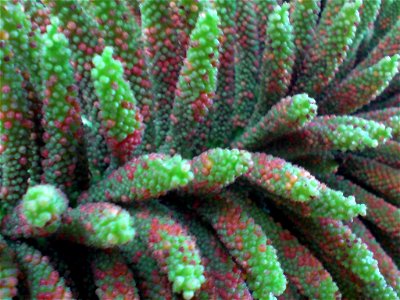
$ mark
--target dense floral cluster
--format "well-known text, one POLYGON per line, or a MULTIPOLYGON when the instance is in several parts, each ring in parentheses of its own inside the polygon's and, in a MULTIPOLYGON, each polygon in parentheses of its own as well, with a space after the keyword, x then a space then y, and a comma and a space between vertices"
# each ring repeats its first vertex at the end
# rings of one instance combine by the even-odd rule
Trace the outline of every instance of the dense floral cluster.
POLYGON ((101 299, 400 299, 400 1, 380 0, 3 0, 0 9, 0 299, 90 299, 96 296, 101 299))

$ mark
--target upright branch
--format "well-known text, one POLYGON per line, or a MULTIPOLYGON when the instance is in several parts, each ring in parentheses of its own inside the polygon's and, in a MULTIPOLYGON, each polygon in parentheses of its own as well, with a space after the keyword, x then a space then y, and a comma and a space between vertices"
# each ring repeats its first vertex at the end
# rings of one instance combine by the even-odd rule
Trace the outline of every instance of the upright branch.
POLYGON ((77 88, 75 84, 73 68, 70 63, 71 57, 71 52, 68 47, 68 40, 63 34, 58 32, 59 19, 52 18, 52 24, 47 27, 47 32, 43 36, 43 66, 41 75, 44 83, 43 116, 43 126, 44 130, 43 139, 45 146, 42 151, 44 175, 43 181, 50 184, 56 185, 66 192, 67 196, 72 200, 76 199, 78 190, 75 182, 78 163, 78 158, 77 153, 82 144, 81 141, 83 137, 83 129, 80 117, 80 106, 78 100, 77 88))
POLYGON ((22 25, 25 19, 22 6, 13 4, 10 2, 0 7, 2 18, 2 22, 0 22, 1 42, 0 61, 0 130, 0 161, 1 165, 0 212, 0 217, 11 210, 26 191, 28 185, 30 157, 29 149, 30 145, 29 138, 33 124, 29 117, 29 108, 26 99, 27 95, 23 87, 23 78, 17 67, 18 52, 23 50, 24 43, 18 43, 18 39, 22 39, 27 43, 27 33, 22 25), (22 48, 14 48, 12 45, 22 48))
POLYGON ((110 153, 105 142, 103 135, 99 134, 101 123, 99 116, 99 101, 95 92, 93 81, 91 77, 91 70, 93 67, 92 59, 95 54, 101 54, 105 46, 104 41, 99 27, 95 20, 86 11, 81 5, 83 2, 79 2, 75 0, 67 1, 61 1, 47 0, 48 6, 52 14, 57 16, 61 22, 57 25, 63 34, 67 37, 71 51, 71 59, 74 70, 74 78, 79 89, 79 97, 81 101, 82 117, 82 121, 84 126, 88 163, 91 175, 91 181, 95 182, 99 180, 110 163, 110 153))
POLYGON ((247 1, 237 1, 237 14, 236 18, 237 26, 237 50, 235 61, 235 93, 234 108, 232 118, 234 128, 240 133, 248 123, 257 102, 257 91, 260 62, 259 55, 259 44, 257 28, 257 18, 254 9, 254 0, 247 1))
POLYGON ((222 147, 227 146, 232 134, 233 130, 231 122, 231 113, 234 108, 235 92, 235 50, 232 46, 236 41, 237 26, 235 22, 235 16, 237 12, 236 2, 228 0, 217 0, 215 3, 221 22, 221 30, 223 34, 221 37, 220 54, 219 59, 220 63, 218 71, 218 75, 217 86, 214 99, 214 103, 210 111, 211 125, 210 131, 207 138, 207 144, 213 147, 222 147))
POLYGON ((355 37, 356 27, 360 20, 358 9, 361 4, 361 0, 355 0, 357 1, 345 3, 341 8, 338 1, 327 1, 333 5, 339 5, 340 9, 338 12, 326 10, 324 10, 325 14, 330 16, 328 20, 322 17, 316 35, 314 36, 315 46, 308 52, 298 77, 294 88, 294 92, 304 92, 315 98, 320 94, 333 78, 339 67, 343 62, 346 57, 348 49, 355 37), (327 24, 333 24, 330 26, 327 24))
POLYGON ((174 102, 174 106, 170 116, 171 123, 169 132, 163 150, 175 153, 181 153, 184 157, 190 156, 193 140, 196 138, 195 131, 197 127, 206 116, 213 103, 213 98, 215 93, 218 65, 219 51, 218 53, 219 40, 221 33, 219 27, 219 18, 214 8, 208 8, 200 14, 196 25, 191 34, 190 42, 185 61, 180 73, 174 102))
POLYGON ((267 33, 267 38, 265 42, 265 47, 262 58, 260 81, 260 87, 257 104, 251 118, 250 125, 258 122, 268 111, 275 104, 287 93, 291 81, 292 71, 294 61, 295 47, 293 35, 293 28, 289 19, 289 4, 285 4, 276 6, 272 13, 269 15, 267 33))
POLYGON ((96 93, 100 101, 100 111, 102 122, 102 126, 107 144, 114 158, 117 159, 119 164, 123 164, 133 157, 133 153, 136 147, 141 143, 143 129, 142 117, 136 105, 137 103, 129 83, 123 77, 123 67, 120 61, 112 59, 113 49, 110 47, 106 47, 101 56, 95 56, 93 60, 94 67, 92 70, 92 76, 96 93))
POLYGON ((155 107, 155 123, 156 139, 154 142, 158 148, 164 141, 169 129, 169 116, 172 110, 174 100, 176 85, 181 65, 181 57, 185 54, 179 46, 179 37, 177 33, 176 23, 179 21, 170 17, 170 9, 167 1, 149 0, 145 0, 140 7, 142 18, 142 33, 144 38, 144 42, 146 57, 149 63, 149 74, 152 82, 153 96, 155 107))
POLYGON ((148 64, 145 56, 144 45, 141 35, 141 28, 134 16, 128 9, 128 4, 126 0, 102 0, 91 3, 89 8, 95 17, 98 23, 106 44, 113 47, 114 53, 114 57, 122 63, 125 77, 130 84, 134 96, 137 101, 136 105, 140 111, 145 125, 145 129, 143 137, 143 149, 139 151, 147 151, 151 150, 151 143, 155 136, 154 120, 155 114, 151 84, 148 71, 148 64))

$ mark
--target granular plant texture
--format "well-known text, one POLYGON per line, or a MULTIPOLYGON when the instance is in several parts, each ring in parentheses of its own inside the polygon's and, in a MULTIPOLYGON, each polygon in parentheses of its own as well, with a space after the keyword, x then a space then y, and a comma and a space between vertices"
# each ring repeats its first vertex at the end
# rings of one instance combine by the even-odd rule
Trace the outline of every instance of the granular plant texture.
POLYGON ((351 299, 396 300, 400 296, 400 0, 0 0, 0 299, 121 299, 128 300, 151 299, 237 299, 351 299))

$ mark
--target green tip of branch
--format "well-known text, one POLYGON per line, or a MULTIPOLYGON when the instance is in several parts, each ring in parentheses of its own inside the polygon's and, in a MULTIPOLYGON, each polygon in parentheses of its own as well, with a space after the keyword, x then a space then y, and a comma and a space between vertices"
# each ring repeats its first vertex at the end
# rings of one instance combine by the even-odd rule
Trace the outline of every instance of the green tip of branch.
POLYGON ((179 187, 186 186, 193 178, 193 174, 190 169, 190 165, 188 160, 183 159, 180 155, 176 155, 169 158, 163 158, 151 160, 148 161, 148 169, 142 171, 148 174, 147 182, 143 182, 143 187, 149 190, 152 194, 156 194, 167 190, 171 190, 179 187))
POLYGON ((291 120, 299 120, 300 125, 304 125, 308 121, 312 119, 316 116, 317 112, 317 108, 316 101, 312 98, 305 94, 299 94, 292 97, 292 105, 288 109, 288 118, 291 120))
POLYGON ((314 209, 315 216, 322 217, 326 217, 335 219, 340 220, 349 220, 360 215, 365 217, 367 208, 365 204, 357 204, 354 196, 346 196, 340 191, 335 190, 328 188, 326 188, 321 191, 320 196, 318 200, 311 203, 311 205, 314 209))
POLYGON ((342 151, 348 151, 363 150, 366 148, 374 148, 390 139, 392 135, 392 129, 383 125, 384 124, 373 121, 367 121, 363 119, 354 117, 337 117, 340 122, 336 129, 329 133, 328 134, 337 148, 342 151))
POLYGON ((203 153, 192 160, 192 168, 194 175, 194 179, 191 184, 190 189, 199 190, 203 192, 209 192, 218 190, 234 182, 236 178, 248 172, 253 165, 251 155, 249 152, 236 149, 226 149, 216 148, 203 153))
POLYGON ((133 219, 127 211, 123 211, 110 209, 105 214, 104 212, 103 218, 99 218, 97 222, 93 224, 94 234, 98 240, 112 246, 125 244, 133 239, 135 234, 135 231, 133 227, 133 219))
POLYGON ((44 227, 46 223, 50 221, 60 217, 67 209, 67 200, 65 196, 62 192, 51 185, 39 185, 29 188, 22 201, 22 211, 28 222, 32 225, 39 228, 44 227))

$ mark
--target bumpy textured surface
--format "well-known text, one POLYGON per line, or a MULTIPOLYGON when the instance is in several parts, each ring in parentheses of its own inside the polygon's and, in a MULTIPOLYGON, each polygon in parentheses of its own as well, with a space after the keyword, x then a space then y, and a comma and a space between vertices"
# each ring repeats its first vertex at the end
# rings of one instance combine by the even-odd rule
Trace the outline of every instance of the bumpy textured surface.
MULTIPOLYGON (((201 260, 199 252, 195 244, 193 237, 188 234, 182 225, 169 216, 168 209, 154 201, 149 203, 148 207, 134 209, 130 212, 137 218, 138 237, 148 245, 152 256, 157 262, 161 272, 168 276, 168 280, 172 283, 172 290, 177 293, 182 293, 184 299, 191 299, 194 295, 195 291, 199 289, 205 280, 203 273, 205 268, 201 264, 201 260)), ((122 251, 131 253, 133 246, 128 244, 122 251)), ((133 240, 132 244, 136 243, 133 240)))
POLYGON ((292 69, 294 62, 294 51, 293 28, 289 20, 289 4, 286 3, 281 6, 277 5, 269 16, 267 24, 265 46, 262 58, 260 80, 259 98, 250 121, 252 125, 267 113, 270 108, 286 94, 291 80, 292 73, 292 69))
POLYGON ((83 244, 100 248, 109 248, 125 244, 134 238, 135 232, 133 225, 133 218, 129 213, 120 207, 109 203, 103 203, 94 203, 82 204, 74 209, 70 209, 63 217, 63 221, 59 233, 63 238, 70 239, 83 244))
POLYGON ((106 140, 112 154, 119 159, 121 163, 125 163, 133 154, 134 149, 141 143, 142 127, 142 117, 136 107, 136 100, 128 82, 123 79, 123 68, 121 63, 112 58, 113 51, 111 47, 106 47, 101 56, 95 56, 93 60, 94 66, 91 73, 96 93, 99 98, 101 111, 102 125, 106 135, 106 140))
POLYGON ((10 236, 33 237, 31 236, 41 237, 48 236, 57 231, 61 223, 62 214, 66 212, 68 204, 68 201, 66 197, 61 191, 50 185, 36 185, 28 189, 22 200, 7 217, 4 218, 3 223, 4 228, 3 233, 10 236))
POLYGON ((42 52, 43 58, 41 70, 42 72, 41 77, 44 85, 43 102, 43 130, 44 128, 43 141, 46 145, 42 151, 43 161, 44 181, 58 186, 64 190, 70 198, 76 198, 76 170, 78 167, 78 152, 83 132, 81 125, 81 120, 79 116, 80 108, 77 97, 78 95, 75 85, 72 66, 70 65, 71 51, 68 47, 68 41, 64 35, 57 32, 58 28, 59 20, 53 17, 52 24, 47 27, 47 33, 43 35, 42 40, 43 45, 42 52))
POLYGON ((242 300, 259 299, 400 299, 400 72, 400 1, 394 0, 53 0, 3 0, 0 5, 0 298, 5 299, 160 299, 242 300))
POLYGON ((124 261, 121 255, 117 252, 102 252, 100 253, 95 253, 92 265, 92 270, 94 277, 95 283, 97 287, 96 294, 100 299, 119 299, 130 300, 128 299, 136 300, 140 299, 136 288, 136 284, 134 280, 133 275, 124 261))
POLYGON ((242 267, 247 277, 247 282, 255 298, 260 299, 268 299, 283 292, 286 285, 286 281, 281 267, 277 257, 276 250, 271 246, 268 238, 261 228, 246 210, 246 207, 242 207, 240 202, 235 199, 234 195, 227 194, 221 197, 217 196, 209 201, 201 199, 198 209, 200 215, 204 217, 212 226, 221 240, 237 263, 242 267), (214 201, 215 205, 211 205, 214 201), (263 276, 267 274, 270 276, 263 276))
POLYGON ((292 97, 288 97, 283 99, 273 106, 265 116, 260 119, 256 125, 247 129, 232 145, 234 147, 250 149, 258 149, 274 139, 292 131, 296 131, 312 120, 316 114, 317 106, 315 100, 311 98, 306 94, 299 94, 292 97))
POLYGON ((26 273, 26 278, 29 288, 30 296, 35 299, 72 299, 72 294, 69 288, 65 284, 64 280, 52 266, 48 257, 44 256, 38 251, 24 243, 11 244, 11 248, 16 254, 16 260, 21 270, 26 273))
POLYGON ((31 120, 29 120, 29 106, 25 100, 27 96, 26 91, 22 88, 23 80, 21 73, 16 73, 18 57, 15 53, 25 51, 24 48, 28 42, 27 33, 24 26, 27 22, 24 16, 22 6, 18 5, 6 5, 2 4, 1 9, 2 15, 4 19, 1 24, 2 40, 2 45, 0 53, 1 62, 1 78, 0 82, 1 88, 0 98, 1 104, 0 126, 1 142, 0 151, 1 155, 0 161, 2 166, 1 171, 1 206, 0 215, 4 214, 5 210, 11 209, 22 196, 28 185, 27 180, 29 177, 29 141, 30 129, 33 125, 31 120), (13 35, 14 39, 10 39, 13 35))
POLYGON ((0 263, 2 267, 0 271, 0 297, 3 299, 11 299, 17 295, 17 289, 18 279, 17 277, 18 273, 18 269, 15 260, 15 254, 8 246, 3 238, 1 236, 0 241, 0 263))

